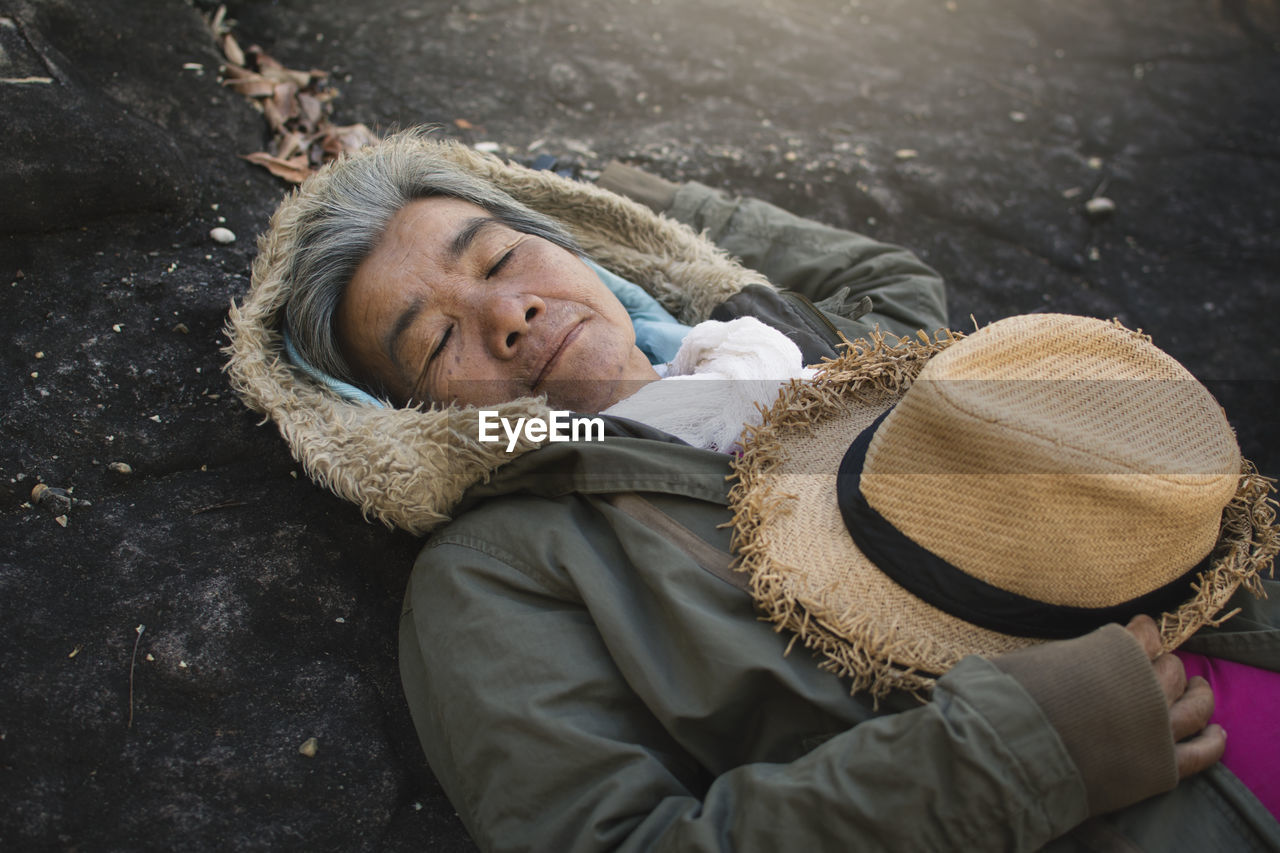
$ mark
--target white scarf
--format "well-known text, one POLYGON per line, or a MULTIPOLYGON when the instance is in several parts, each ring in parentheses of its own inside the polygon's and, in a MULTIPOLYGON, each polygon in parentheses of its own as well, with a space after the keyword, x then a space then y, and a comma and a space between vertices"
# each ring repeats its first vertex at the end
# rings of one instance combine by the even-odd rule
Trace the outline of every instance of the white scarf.
POLYGON ((746 425, 761 423, 761 407, 771 406, 782 384, 793 378, 810 379, 816 371, 804 367, 799 347, 779 331, 749 316, 729 321, 707 321, 692 327, 671 363, 655 367, 664 378, 647 384, 603 413, 622 416, 662 429, 697 447, 729 453, 742 451, 738 439, 746 425))

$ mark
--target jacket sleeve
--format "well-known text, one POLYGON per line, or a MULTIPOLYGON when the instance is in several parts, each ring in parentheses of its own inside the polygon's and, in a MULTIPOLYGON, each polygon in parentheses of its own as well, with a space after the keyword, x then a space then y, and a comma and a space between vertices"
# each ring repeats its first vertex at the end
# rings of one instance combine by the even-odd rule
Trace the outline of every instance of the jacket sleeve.
POLYGON ((861 331, 876 326, 899 335, 912 335, 918 328, 933 332, 947 325, 945 286, 939 274, 906 249, 802 218, 759 199, 733 197, 696 182, 678 185, 622 164, 609 164, 598 182, 601 186, 629 196, 703 233, 747 266, 761 272, 778 287, 795 291, 815 302, 831 299, 844 290, 843 304, 854 307, 865 297, 871 298, 871 312, 858 318, 861 331))
MULTIPOLYGON (((644 612, 654 642, 646 648, 618 640, 570 590, 490 544, 459 542, 426 548, 410 584, 401 625, 401 667, 406 694, 430 765, 479 846, 485 850, 580 851, 612 850, 651 851, 914 849, 1034 850, 1089 816, 1089 794, 1067 749, 1054 733, 1041 709, 1017 680, 986 660, 968 659, 939 681, 931 702, 900 713, 875 717, 839 732, 790 761, 714 767, 688 743, 677 742, 673 723, 639 697, 647 690, 684 698, 715 694, 714 676, 672 660, 661 639, 669 613, 644 612), (660 659, 646 672, 629 666, 630 656, 660 659)), ((750 731, 723 731, 721 737, 752 738, 750 731)), ((718 649, 693 654, 716 659, 718 649)))

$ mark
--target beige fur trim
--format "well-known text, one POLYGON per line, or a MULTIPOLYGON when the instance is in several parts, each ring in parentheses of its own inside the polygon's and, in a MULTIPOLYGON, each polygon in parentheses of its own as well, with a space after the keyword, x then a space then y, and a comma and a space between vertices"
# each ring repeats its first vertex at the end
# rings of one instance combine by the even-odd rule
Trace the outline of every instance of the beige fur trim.
MULTIPOLYGON (((322 169, 281 202, 259 244, 250 289, 241 303, 231 305, 226 331, 231 341, 226 348, 228 381, 249 407, 273 420, 310 478, 360 507, 366 516, 420 535, 445 521, 467 488, 488 478, 496 468, 537 445, 525 443, 508 455, 503 444, 480 444, 476 439, 476 411, 456 408, 421 410, 376 409, 346 402, 293 368, 283 355, 279 324, 289 294, 284 276, 297 236, 297 221, 346 156, 322 169)), ((743 268, 703 236, 638 204, 594 186, 511 164, 450 141, 404 136, 382 144, 429 146, 439 155, 492 182, 532 208, 562 221, 597 262, 645 288, 681 320, 691 324, 705 320, 714 306, 750 283, 768 284, 758 273, 743 268)), ((495 407, 505 418, 547 416, 544 400, 526 398, 495 407)))

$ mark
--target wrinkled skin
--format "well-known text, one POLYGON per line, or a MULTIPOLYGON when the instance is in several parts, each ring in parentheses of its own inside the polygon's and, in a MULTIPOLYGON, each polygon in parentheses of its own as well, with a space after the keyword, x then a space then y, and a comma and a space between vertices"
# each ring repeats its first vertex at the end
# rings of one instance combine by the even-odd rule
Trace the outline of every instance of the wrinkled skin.
POLYGON ((393 217, 381 241, 358 268, 341 301, 334 320, 340 347, 359 375, 387 391, 396 402, 439 402, 486 406, 522 397, 546 394, 549 406, 583 412, 599 412, 658 376, 635 344, 635 331, 624 307, 578 256, 544 239, 512 230, 478 206, 457 199, 437 197, 410 202, 393 217))

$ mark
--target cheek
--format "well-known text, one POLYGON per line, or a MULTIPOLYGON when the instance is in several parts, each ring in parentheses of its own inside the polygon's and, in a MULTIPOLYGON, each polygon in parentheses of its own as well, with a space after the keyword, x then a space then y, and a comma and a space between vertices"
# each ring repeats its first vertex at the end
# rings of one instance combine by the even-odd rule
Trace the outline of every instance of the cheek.
POLYGON ((629 322, 623 327, 612 324, 601 324, 590 345, 582 348, 579 354, 577 375, 583 379, 613 380, 624 374, 634 349, 634 333, 629 322))
POLYGON ((463 405, 486 406, 505 402, 521 395, 512 391, 513 379, 485 353, 453 348, 450 352, 442 356, 443 360, 437 373, 430 385, 429 392, 434 400, 441 402, 453 402, 463 405))

